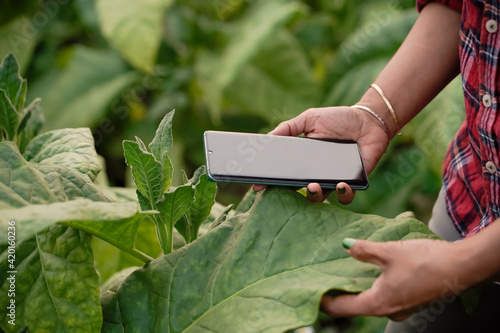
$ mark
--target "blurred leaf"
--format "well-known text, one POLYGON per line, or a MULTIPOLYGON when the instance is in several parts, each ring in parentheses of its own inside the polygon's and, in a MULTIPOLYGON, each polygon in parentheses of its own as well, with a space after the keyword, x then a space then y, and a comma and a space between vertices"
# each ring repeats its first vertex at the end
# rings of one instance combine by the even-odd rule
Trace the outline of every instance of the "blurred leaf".
POLYGON ((78 0, 74 1, 74 5, 77 9, 77 12, 80 16, 85 25, 91 29, 99 31, 99 25, 97 12, 96 7, 96 0, 78 0))
POLYGON ((19 16, 25 14, 29 13, 30 11, 34 9, 37 2, 34 0, 18 0, 14 1, 8 0, 0 0, 0 8, 3 8, 0 12, 0 27, 8 23, 19 16))
POLYGON ((375 58, 373 60, 359 64, 336 81, 334 86, 324 102, 323 101, 323 106, 335 106, 352 105, 360 99, 374 80, 392 57, 388 56, 387 57, 375 58))
POLYGON ((374 171, 370 176, 370 189, 366 191, 357 191, 355 201, 349 205, 349 209, 359 212, 368 212, 390 218, 394 217, 408 209, 409 203, 411 199, 416 193, 421 192, 425 174, 424 170, 427 168, 426 160, 420 149, 412 146, 402 149, 390 153, 381 160, 374 171))
MULTIPOLYGON (((8 54, 11 53, 15 55, 18 61, 22 73, 24 73, 29 63, 38 38, 38 31, 33 29, 30 21, 25 17, 23 17, 14 21, 7 25, 0 28, 0 58, 2 58, 8 54)), ((3 14, 3 6, 0 5, 1 11, 3 14)))
POLYGON ((250 113, 259 115, 268 121, 275 124, 293 117, 311 107, 317 106, 320 88, 312 76, 313 70, 307 59, 306 54, 293 36, 285 31, 275 32, 273 37, 260 45, 260 49, 249 62, 241 66, 240 73, 226 89, 224 95, 237 109, 241 109, 250 113))
POLYGON ((370 22, 356 30, 340 45, 335 62, 328 74, 327 91, 327 95, 323 105, 327 106, 336 105, 351 105, 357 102, 400 46, 413 25, 417 16, 416 10, 411 9, 391 14, 386 21, 370 22), (374 24, 377 29, 373 28, 374 24))
POLYGON ((239 21, 227 45, 219 59, 213 68, 210 83, 207 88, 207 96, 212 113, 213 119, 219 120, 220 116, 220 108, 221 98, 224 91, 240 73, 241 68, 261 49, 262 45, 267 39, 272 37, 292 16, 303 9, 302 4, 296 1, 280 0, 274 1, 259 1, 253 5, 251 9, 243 20, 239 21))
POLYGON ((116 53, 109 50, 99 50, 77 45, 70 53, 69 63, 62 69, 49 71, 41 78, 32 84, 28 95, 32 98, 36 96, 42 98, 42 103, 47 121, 47 127, 51 129, 58 128, 95 126, 104 115, 108 106, 118 94, 137 79, 137 73, 128 72, 124 63, 116 53))
POLYGON ((95 126, 99 120, 103 119, 107 110, 107 106, 126 88, 132 84, 137 78, 137 74, 132 72, 120 75, 115 78, 108 81, 88 90, 85 94, 82 94, 65 106, 55 118, 55 114, 48 120, 47 125, 51 128, 78 127, 91 126, 95 126))
MULTIPOLYGON (((8 324, 7 307, 3 305, 0 310, 0 325, 5 332, 18 332, 19 328, 28 326, 30 332, 59 332, 92 333, 100 332, 102 317, 99 296, 98 277, 94 269, 94 258, 89 244, 91 239, 87 233, 60 225, 55 225, 27 240, 16 244, 16 268, 17 272, 15 276, 16 292, 16 326, 8 324)), ((8 292, 9 288, 7 250, 0 255, 0 303, 9 304, 8 292)))
POLYGON ((357 261, 346 253, 341 244, 345 237, 383 241, 418 238, 437 238, 424 224, 410 218, 389 220, 378 216, 356 214, 328 204, 311 203, 305 197, 286 188, 270 188, 261 195, 248 213, 236 215, 191 244, 158 259, 131 274, 124 282, 101 295, 104 317, 103 332, 112 332, 125 326, 124 333, 136 330, 155 331, 161 328, 175 332, 239 332, 244 328, 246 332, 283 332, 287 330, 312 324, 317 318, 321 296, 329 289, 336 289, 352 292, 359 292, 368 288, 380 273, 378 266, 357 261))
POLYGON ((161 39, 162 31, 162 27, 161 22, 166 9, 172 4, 173 0, 149 0, 145 1, 125 0, 97 0, 96 4, 100 23, 103 34, 121 53, 133 66, 145 72, 152 73, 161 39))

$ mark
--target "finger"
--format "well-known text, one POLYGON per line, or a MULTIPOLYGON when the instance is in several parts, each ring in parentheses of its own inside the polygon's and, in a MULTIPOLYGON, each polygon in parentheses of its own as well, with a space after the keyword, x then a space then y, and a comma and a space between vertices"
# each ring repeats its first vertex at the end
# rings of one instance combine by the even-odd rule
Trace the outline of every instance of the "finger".
POLYGON ((253 186, 253 190, 257 192, 262 190, 266 188, 268 186, 266 185, 258 184, 254 184, 253 186))
POLYGON ((275 129, 274 128, 271 132, 267 133, 271 135, 286 136, 296 136, 302 133, 299 130, 296 123, 295 123, 293 119, 280 123, 275 129))
POLYGON ((355 193, 347 183, 342 182, 338 184, 337 183, 336 189, 337 195, 340 203, 345 205, 349 204, 353 201, 355 193))
POLYGON ((358 294, 341 295, 333 298, 327 295, 324 295, 319 306, 323 312, 333 317, 347 317, 359 315, 376 315, 377 309, 374 308, 373 303, 365 295, 370 292, 371 288, 362 293, 358 294))
POLYGON ((307 199, 308 199, 313 202, 322 202, 324 201, 323 192, 321 186, 317 183, 312 183, 307 186, 307 199))
POLYGON ((314 111, 313 109, 309 109, 296 117, 281 123, 273 130, 269 134, 275 135, 288 136, 297 136, 303 133, 309 132, 308 127, 311 127, 310 121, 308 121, 314 111))
POLYGON ((370 263, 375 264, 383 268, 389 260, 390 251, 387 250, 388 243, 373 242, 364 240, 356 240, 347 238, 343 240, 343 246, 346 248, 349 255, 357 260, 370 263))
POLYGON ((351 294, 332 297, 324 295, 320 303, 320 309, 327 314, 333 317, 346 317, 359 315, 378 316, 390 316, 390 318, 396 321, 401 321, 409 317, 411 310, 401 310, 401 306, 396 306, 385 304, 381 300, 387 295, 381 295, 373 287, 359 294, 351 294))

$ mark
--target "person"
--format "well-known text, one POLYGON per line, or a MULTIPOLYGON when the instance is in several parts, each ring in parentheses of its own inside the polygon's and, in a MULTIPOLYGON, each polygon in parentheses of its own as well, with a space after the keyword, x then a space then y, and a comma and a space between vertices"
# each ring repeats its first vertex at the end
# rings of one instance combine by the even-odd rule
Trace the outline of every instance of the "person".
MULTIPOLYGON (((500 135, 498 58, 500 49, 500 33, 497 28, 500 17, 500 5, 499 1, 473 0, 417 0, 419 17, 401 47, 355 107, 330 107, 309 109, 298 116, 278 125, 270 134, 292 136, 302 134, 311 138, 330 138, 354 140, 358 142, 367 172, 371 172, 385 151, 391 139, 458 74, 462 74, 466 113, 466 119, 458 131, 447 152, 443 169, 443 186, 428 226, 445 240, 418 240, 378 243, 361 240, 345 239, 344 245, 350 255, 359 260, 381 266, 382 274, 367 291, 354 295, 345 295, 334 298, 324 296, 321 303, 322 309, 332 316, 372 315, 392 318, 385 332, 500 332, 500 287, 494 283, 500 274, 500 192, 500 135), (458 296, 462 291, 479 285, 483 286, 478 305, 471 316, 466 313, 458 296)), ((341 182, 335 190, 341 203, 348 204, 354 199, 354 193, 347 184, 341 182)), ((308 184, 307 197, 313 201, 322 202, 327 195, 318 184, 308 184)), ((254 185, 254 190, 261 190, 264 186, 254 185)))

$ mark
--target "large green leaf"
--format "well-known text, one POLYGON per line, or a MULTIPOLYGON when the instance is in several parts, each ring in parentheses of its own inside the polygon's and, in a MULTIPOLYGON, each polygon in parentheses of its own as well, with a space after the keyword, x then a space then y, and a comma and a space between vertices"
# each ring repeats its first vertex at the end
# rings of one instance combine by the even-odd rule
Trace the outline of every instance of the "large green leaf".
POLYGON ((30 204, 44 204, 82 198, 87 198, 94 201, 110 201, 107 197, 91 180, 100 168, 95 152, 91 149, 92 139, 89 129, 73 130, 68 129, 45 133, 30 142, 26 151, 27 161, 12 142, 0 142, 0 208, 7 208, 20 207, 30 204), (65 148, 65 143, 74 148, 79 154, 65 148))
MULTIPOLYGON (((87 333, 100 331, 102 319, 99 297, 98 277, 94 269, 94 260, 89 243, 91 239, 87 233, 63 226, 53 225, 50 229, 16 245, 15 279, 16 325, 7 324, 7 306, 2 306, 0 310, 0 326, 6 332, 18 332, 20 328, 29 327, 30 332, 83 332, 87 333)), ((7 250, 0 257, 0 303, 4 305, 9 304, 8 292, 10 285, 8 278, 10 274, 6 272, 11 270, 8 265, 7 250)))
POLYGON ((311 203, 303 196, 288 189, 271 188, 258 198, 252 209, 246 213, 234 216, 201 238, 177 251, 156 260, 131 274, 124 282, 102 294, 104 321, 103 332, 165 331, 170 332, 281 332, 313 323, 317 318, 320 298, 328 289, 338 289, 350 292, 359 292, 368 288, 380 272, 378 267, 351 259, 341 246, 343 238, 348 237, 384 241, 417 238, 437 238, 425 225, 411 218, 402 218, 391 220, 376 216, 356 214, 329 204, 311 203))
MULTIPOLYGON (((8 221, 16 221, 17 230, 16 241, 21 242, 55 223, 59 223, 85 231, 105 240, 110 243, 124 250, 133 250, 137 229, 137 221, 148 214, 137 212, 137 206, 134 202, 124 203, 95 202, 87 199, 79 199, 70 201, 45 205, 31 205, 14 209, 0 209, 0 227, 7 230, 8 221)), ((7 245, 7 234, 3 233, 0 236, 0 247, 7 245)))
POLYGON ((97 175, 102 170, 94 147, 94 143, 91 132, 88 128, 77 128, 75 129, 63 129, 46 132, 33 139, 28 145, 23 155, 28 161, 42 165, 55 165, 72 169, 79 173, 88 177, 89 181, 94 181, 97 175))
POLYGON ((165 188, 162 165, 159 163, 151 153, 143 151, 139 143, 125 140, 123 143, 124 154, 127 164, 131 167, 135 185, 140 192, 149 203, 151 208, 155 208, 155 203, 162 198, 165 188))
POLYGON ((0 145, 0 208, 19 207, 31 204, 55 202, 58 201, 56 194, 52 191, 50 185, 45 179, 45 175, 26 161, 19 152, 13 143, 3 141, 0 145))
POLYGON ((100 24, 103 34, 121 53, 133 66, 146 72, 152 72, 155 62, 162 35, 162 27, 161 22, 166 9, 174 1, 170 0, 149 0, 145 1, 123 0, 97 0, 97 10, 100 24))

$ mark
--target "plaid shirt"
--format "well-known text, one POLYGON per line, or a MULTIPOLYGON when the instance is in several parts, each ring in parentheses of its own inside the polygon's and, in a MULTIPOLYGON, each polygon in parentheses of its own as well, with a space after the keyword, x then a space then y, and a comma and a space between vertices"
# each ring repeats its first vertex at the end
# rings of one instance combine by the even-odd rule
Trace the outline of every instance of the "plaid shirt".
MULTIPOLYGON (((500 47, 500 2, 496 0, 441 0, 440 2, 461 12, 460 47, 460 63, 466 111, 466 119, 458 131, 448 150, 443 167, 443 182, 448 213, 462 237, 473 235, 484 228, 500 216, 500 118, 498 114, 499 88, 498 59, 500 47)), ((417 8, 419 12, 430 0, 417 0, 417 8)))

